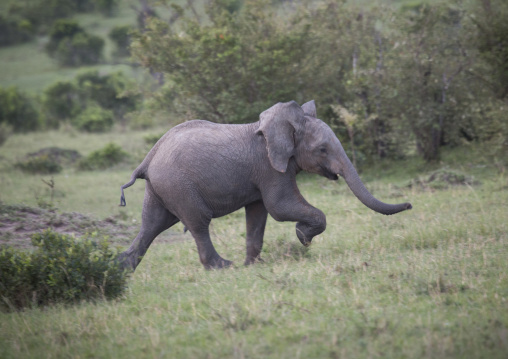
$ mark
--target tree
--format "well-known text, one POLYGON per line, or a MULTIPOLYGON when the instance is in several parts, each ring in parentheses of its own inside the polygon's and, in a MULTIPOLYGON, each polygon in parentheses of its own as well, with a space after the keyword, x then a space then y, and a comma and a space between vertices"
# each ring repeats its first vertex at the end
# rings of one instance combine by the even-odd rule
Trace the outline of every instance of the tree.
POLYGON ((34 131, 40 127, 39 119, 39 115, 31 99, 15 87, 10 87, 6 89, 0 88, 0 124, 6 124, 12 127, 15 132, 23 132, 34 131))
POLYGON ((207 11, 210 21, 201 23, 195 18, 183 16, 172 26, 156 18, 149 19, 145 31, 136 35, 131 48, 135 59, 147 67, 164 73, 173 91, 167 91, 174 95, 175 108, 191 109, 194 116, 217 122, 237 123, 256 120, 260 112, 273 105, 273 101, 286 101, 299 98, 306 85, 301 73, 309 44, 308 27, 303 25, 300 19, 295 17, 292 21, 282 22, 272 7, 267 6, 267 1, 246 1, 238 12, 232 13, 225 7, 218 3, 212 1, 207 11))
POLYGON ((398 75, 401 79, 397 86, 401 103, 399 107, 403 110, 400 114, 408 123, 415 137, 418 150, 427 161, 439 159, 439 148, 447 142, 447 135, 460 126, 461 120, 465 107, 457 101, 465 98, 464 94, 467 90, 465 70, 474 60, 467 49, 468 37, 471 33, 467 28, 468 24, 463 10, 444 4, 424 5, 417 9, 406 13, 400 25, 402 30, 399 36, 397 52, 400 58, 398 75))
POLYGON ((50 56, 55 58, 62 66, 79 66, 87 64, 97 64, 102 58, 102 52, 104 45, 104 40, 100 37, 88 34, 79 25, 76 21, 72 20, 62 19, 55 22, 52 27, 50 33, 50 39, 46 46, 46 50, 50 56))

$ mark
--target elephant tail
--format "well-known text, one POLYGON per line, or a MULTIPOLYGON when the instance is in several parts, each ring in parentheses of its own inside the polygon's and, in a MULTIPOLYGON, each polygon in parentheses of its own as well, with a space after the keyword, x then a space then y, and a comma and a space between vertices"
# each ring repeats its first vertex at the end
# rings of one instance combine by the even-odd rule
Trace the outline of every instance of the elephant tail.
POLYGON ((138 178, 143 179, 147 179, 147 173, 149 165, 158 150, 159 146, 167 136, 169 132, 163 135, 146 156, 140 165, 136 168, 132 174, 129 182, 121 186, 121 195, 120 206, 126 206, 126 202, 124 193, 124 189, 129 187, 133 185, 138 178))
POLYGON ((124 193, 124 189, 129 187, 133 185, 138 178, 145 179, 145 173, 148 166, 144 163, 146 162, 144 160, 143 163, 132 173, 131 178, 129 182, 121 186, 121 194, 120 205, 118 206, 126 206, 126 202, 124 193))

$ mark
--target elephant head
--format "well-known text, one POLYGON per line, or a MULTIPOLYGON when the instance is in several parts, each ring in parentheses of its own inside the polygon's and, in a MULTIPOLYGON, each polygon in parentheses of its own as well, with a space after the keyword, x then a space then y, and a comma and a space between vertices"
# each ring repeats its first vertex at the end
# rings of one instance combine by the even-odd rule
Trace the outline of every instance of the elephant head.
POLYGON ((292 101, 287 103, 278 103, 262 113, 260 117, 259 134, 263 134, 265 138, 270 162, 273 168, 282 173, 286 172, 290 158, 294 158, 299 168, 310 173, 315 173, 332 180, 337 180, 339 175, 344 178, 349 187, 357 198, 370 209, 386 215, 394 214, 412 208, 411 203, 393 204, 387 204, 378 200, 366 189, 353 165, 347 156, 340 142, 329 126, 317 118, 314 100, 306 103, 300 107, 296 102, 292 101))

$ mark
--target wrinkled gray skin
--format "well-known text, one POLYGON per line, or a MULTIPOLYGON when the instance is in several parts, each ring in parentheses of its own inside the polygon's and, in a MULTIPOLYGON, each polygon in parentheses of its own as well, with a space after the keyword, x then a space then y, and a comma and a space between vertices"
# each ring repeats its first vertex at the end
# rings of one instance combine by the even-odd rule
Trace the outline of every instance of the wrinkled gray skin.
POLYGON ((393 205, 383 203, 374 198, 364 186, 336 136, 326 124, 317 118, 314 100, 300 107, 295 101, 286 103, 279 103, 262 113, 258 122, 238 125, 217 124, 199 120, 186 122, 171 129, 156 144, 132 175, 130 182, 122 186, 121 205, 125 205, 123 189, 132 185, 138 177, 146 180, 141 229, 128 250, 119 256, 124 267, 135 269, 158 234, 181 221, 192 234, 196 242, 200 260, 206 269, 229 267, 233 263, 222 258, 215 249, 210 239, 209 226, 212 218, 221 217, 245 206, 247 227, 246 244, 246 265, 259 261, 268 212, 277 221, 296 221, 296 234, 303 245, 308 246, 314 237, 326 229, 326 218, 322 211, 310 205, 299 192, 295 177, 302 170, 336 180, 342 176, 358 199, 372 210, 388 215, 411 209, 411 204, 407 203, 393 205))

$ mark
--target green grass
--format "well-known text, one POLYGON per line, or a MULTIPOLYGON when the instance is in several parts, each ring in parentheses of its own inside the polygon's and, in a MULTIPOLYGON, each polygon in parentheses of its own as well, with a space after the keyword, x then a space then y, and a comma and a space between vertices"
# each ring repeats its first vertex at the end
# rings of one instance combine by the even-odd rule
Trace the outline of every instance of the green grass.
MULTIPOLYGON (((157 239, 130 280, 125 298, 109 302, 31 309, 16 313, 0 313, 0 358, 72 358, 83 357, 106 358, 214 358, 218 357, 251 358, 423 358, 505 358, 508 351, 508 223, 508 179, 506 175, 506 160, 492 157, 487 147, 471 146, 444 151, 441 162, 429 165, 413 157, 401 162, 383 161, 366 167, 361 175, 369 189, 379 198, 387 202, 412 201, 413 210, 392 216, 382 216, 367 209, 353 196, 342 179, 337 183, 311 175, 299 175, 299 186, 305 197, 327 215, 327 230, 315 239, 309 250, 301 246, 296 237, 293 223, 278 223, 269 217, 262 256, 265 262, 246 268, 242 266, 245 249, 245 226, 243 209, 212 222, 212 239, 221 256, 236 262, 232 269, 206 272, 200 264, 191 234, 179 235, 177 241, 157 239), (428 178, 427 173, 447 167, 472 177, 481 184, 470 186, 452 186, 440 190, 407 185, 415 178, 428 178)), ((50 200, 51 192, 46 183, 52 176, 28 175, 13 166, 28 153, 52 146, 76 150, 85 156, 112 141, 131 154, 129 161, 104 171, 78 171, 71 165, 55 176, 54 205, 61 211, 83 213, 101 219, 113 216, 139 226, 145 181, 140 180, 126 191, 128 207, 118 207, 121 187, 148 150, 143 137, 164 132, 163 128, 141 131, 124 130, 121 126, 106 134, 82 134, 65 125, 60 131, 12 135, 0 149, 0 202, 33 206, 50 200)), ((44 53, 40 41, 0 49, 0 86, 14 85, 36 94, 57 79, 71 80, 80 69, 60 69, 44 53)), ((105 37, 111 27, 134 20, 126 1, 117 17, 106 19, 96 15, 79 15, 78 20, 90 31, 105 37)), ((121 65, 102 64, 94 68, 106 71, 129 70, 121 65)), ((109 62, 112 48, 108 39, 106 53, 109 62)), ((171 229, 181 233, 183 228, 180 224, 171 229)))
MULTIPOLYGON (((388 202, 412 201, 414 210, 392 216, 382 216, 367 209, 353 196, 343 181, 337 183, 311 175, 299 175, 299 186, 305 197, 327 214, 327 230, 316 238, 308 251, 296 240, 293 223, 279 223, 269 218, 262 256, 266 262, 243 268, 245 234, 244 213, 239 211, 212 222, 212 239, 222 257, 235 261, 235 267, 227 270, 206 272, 200 265, 195 245, 189 232, 178 242, 156 240, 130 280, 128 293, 122 299, 109 302, 54 307, 0 315, 0 358, 77 357, 156 357, 187 358, 227 357, 252 358, 348 357, 359 358, 382 357, 399 358, 444 357, 467 358, 505 358, 508 350, 508 223, 508 179, 502 167, 489 164, 480 155, 482 148, 459 148, 444 153, 442 162, 429 166, 412 158, 404 162, 384 162, 371 166, 362 173, 368 187, 381 199, 388 202), (481 184, 473 186, 453 186, 443 190, 406 186, 414 176, 447 166, 475 176, 481 184)), ((47 195, 40 176, 26 175, 11 166, 13 161, 26 153, 51 145, 74 149, 85 155, 112 140, 134 155, 131 162, 100 172, 79 172, 69 167, 54 177, 57 191, 56 204, 61 210, 84 212, 102 218, 119 213, 119 186, 125 182, 147 149, 142 137, 162 130, 113 132, 106 134, 79 134, 65 128, 60 131, 12 136, 1 149, 0 200, 10 203, 36 204, 35 194, 47 195)), ((127 222, 139 221, 144 186, 142 179, 127 191, 127 222)))

